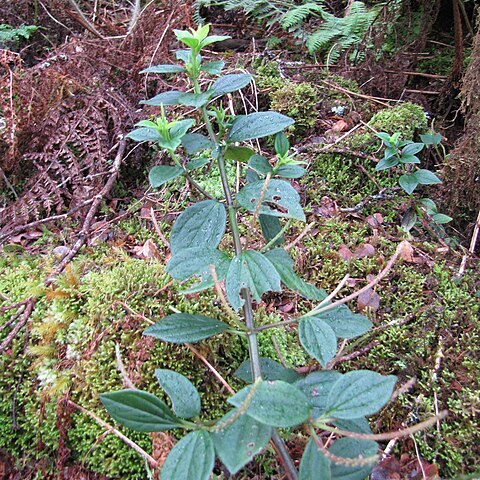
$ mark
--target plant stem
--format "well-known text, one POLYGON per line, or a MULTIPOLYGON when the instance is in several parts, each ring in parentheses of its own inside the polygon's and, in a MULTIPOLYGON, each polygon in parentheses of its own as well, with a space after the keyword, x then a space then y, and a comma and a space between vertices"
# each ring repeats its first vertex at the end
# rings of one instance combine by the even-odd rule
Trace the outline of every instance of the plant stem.
MULTIPOLYGON (((238 257, 242 252, 242 248, 236 212, 227 176, 225 162, 222 149, 219 144, 218 139, 214 131, 205 106, 200 109, 201 110, 207 129, 211 139, 220 151, 217 158, 217 163, 220 173, 222 185, 224 191, 229 218, 230 225, 232 230, 235 252, 238 257)), ((255 322, 253 312, 251 296, 247 288, 243 288, 240 293, 244 301, 243 310, 245 322, 247 329, 247 339, 253 379, 255 381, 261 379, 260 355, 259 355, 257 334, 255 328, 255 322)), ((276 430, 274 430, 272 436, 272 440, 274 444, 289 478, 289 480, 298 480, 298 474, 294 464, 284 443, 276 430)), ((199 89, 197 80, 193 79, 195 92, 198 93, 199 89)))
POLYGON ((282 236, 285 232, 290 226, 291 222, 290 218, 283 227, 265 246, 260 249, 260 253, 263 253, 272 247, 282 236))

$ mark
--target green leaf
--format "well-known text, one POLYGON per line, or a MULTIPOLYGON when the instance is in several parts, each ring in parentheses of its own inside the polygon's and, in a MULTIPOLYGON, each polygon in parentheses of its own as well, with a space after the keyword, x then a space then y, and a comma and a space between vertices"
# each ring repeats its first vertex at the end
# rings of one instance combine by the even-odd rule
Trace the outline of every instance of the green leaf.
POLYGON ((100 399, 110 415, 118 422, 133 430, 141 432, 155 432, 167 430, 182 426, 181 420, 175 417, 166 404, 157 397, 147 392, 139 390, 131 390, 127 389, 103 394, 100 395, 100 399))
POLYGON ((421 163, 418 157, 414 155, 410 154, 402 153, 402 154, 399 158, 400 162, 404 164, 417 164, 421 163))
POLYGON ((247 167, 246 178, 247 182, 252 183, 261 179, 261 176, 266 176, 269 172, 273 172, 273 170, 267 159, 262 155, 254 154, 249 160, 247 167))
POLYGON ((324 453, 320 451, 313 438, 310 438, 305 449, 301 460, 299 474, 299 480, 331 480, 330 464, 330 460, 326 457, 324 453))
POLYGON ((138 128, 126 134, 126 137, 140 142, 147 141, 153 141, 157 142, 162 140, 162 137, 158 131, 151 128, 138 128))
POLYGON ((318 418, 326 411, 328 395, 333 386, 342 375, 341 373, 331 370, 326 370, 324 371, 312 372, 305 377, 296 381, 294 385, 306 395, 309 400, 312 407, 312 418, 318 418))
POLYGON ((202 48, 211 44, 214 43, 220 42, 232 38, 229 36, 225 36, 215 35, 214 35, 206 37, 203 41, 202 39, 201 46, 202 48))
POLYGON ((213 248, 203 246, 199 247, 193 247, 180 250, 173 255, 167 265, 167 272, 175 279, 181 281, 185 280, 195 275, 200 276, 205 280, 211 277, 210 265, 214 265, 218 279, 221 281, 225 278, 230 263, 230 259, 225 253, 213 248))
MULTIPOLYGON (((305 221, 305 215, 300 204, 300 198, 296 190, 287 182, 283 180, 271 179, 263 195, 261 205, 258 211, 262 214, 280 217, 292 218, 305 221)), ((253 212, 256 210, 259 199, 264 189, 265 181, 257 181, 246 184, 238 193, 235 198, 238 203, 248 211, 253 212)))
POLYGON ((323 290, 318 289, 313 285, 306 282, 295 274, 293 267, 293 261, 288 253, 283 249, 274 249, 267 252, 265 255, 272 263, 279 274, 283 283, 292 290, 297 291, 303 296, 308 299, 315 300, 322 300, 327 297, 327 293, 323 290))
POLYGON ((419 184, 426 185, 442 183, 442 180, 439 178, 432 172, 426 169, 418 169, 414 174, 415 178, 419 184))
POLYGON ((260 138, 278 133, 294 123, 294 120, 289 117, 273 111, 268 111, 266 112, 258 112, 247 115, 237 116, 227 137, 227 142, 234 142, 260 138))
POLYGON ((437 223, 440 224, 446 224, 452 221, 454 219, 453 218, 447 215, 439 213, 435 213, 437 214, 432 215, 432 220, 437 223))
POLYGON ((170 135, 175 138, 182 137, 185 135, 189 128, 190 128, 195 124, 195 120, 193 119, 183 119, 185 120, 176 121, 170 130, 170 135))
POLYGON ((206 200, 197 203, 189 207, 178 217, 173 226, 170 239, 172 255, 186 248, 207 246, 205 247, 216 248, 219 244, 226 228, 226 211, 224 206, 220 203, 214 200, 206 200))
POLYGON ((149 178, 150 184, 153 188, 157 188, 169 181, 178 177, 182 175, 184 171, 182 168, 174 166, 155 166, 150 170, 149 174, 149 178))
POLYGON ((281 291, 280 282, 280 277, 271 262, 263 255, 258 252, 252 250, 248 250, 243 252, 232 260, 226 278, 225 286, 228 299, 232 307, 236 310, 240 309, 244 303, 244 299, 240 295, 241 289, 248 288, 257 302, 260 302, 262 294, 268 291, 281 291))
POLYGON ((158 338, 164 341, 174 343, 192 343, 212 336, 225 331, 230 327, 227 324, 209 317, 198 315, 182 313, 176 313, 167 316, 158 322, 144 330, 143 335, 158 338))
MULTIPOLYGON (((268 443, 272 434, 272 427, 258 422, 250 416, 243 414, 231 424, 225 428, 213 434, 213 439, 217 455, 233 476, 236 473, 262 451, 268 443)), ((225 415, 217 424, 223 424, 228 421, 230 417, 236 413, 236 409, 225 415)))
POLYGON ((279 167, 275 172, 275 176, 294 179, 302 177, 305 173, 305 169, 299 165, 286 165, 279 167))
POLYGON ((213 61, 205 64, 201 66, 201 71, 204 71, 212 75, 216 75, 220 74, 225 65, 225 61, 213 61))
POLYGON ((290 144, 287 137, 286 136, 283 132, 278 132, 275 137, 274 146, 276 154, 282 157, 286 156, 290 147, 290 144))
MULTIPOLYGON (((277 236, 277 234, 282 230, 282 226, 278 217, 274 217, 269 215, 259 215, 258 219, 262 230, 262 233, 266 242, 267 243, 277 236)), ((284 243, 285 239, 283 235, 282 235, 273 243, 272 247, 276 247, 284 243)))
POLYGON ((141 127, 145 127, 153 129, 158 131, 158 127, 157 123, 147 120, 143 120, 134 125, 141 127))
POLYGON ((344 375, 335 383, 330 392, 327 402, 327 410, 334 418, 343 419, 353 419, 374 414, 384 406, 389 400, 396 382, 396 376, 383 376, 375 372, 364 370, 359 370, 350 372, 344 375))
POLYGON ((418 220, 417 215, 414 208, 408 208, 402 217, 401 222, 401 228, 406 232, 408 232, 414 227, 418 220))
POLYGON ((162 468, 160 475, 161 480, 208 480, 214 467, 215 453, 213 442, 210 434, 203 430, 198 430, 190 433, 180 440, 172 449, 168 455, 162 468))
POLYGON ((407 145, 402 149, 402 156, 405 155, 414 155, 420 152, 424 147, 424 143, 411 143, 407 145))
POLYGON ((191 155, 203 150, 210 149, 214 146, 211 140, 203 135, 196 133, 191 133, 185 135, 182 139, 182 144, 187 151, 191 155))
POLYGON ((437 133, 433 134, 424 134, 420 135, 420 137, 422 141, 425 145, 429 145, 438 146, 441 142, 443 138, 441 134, 440 133, 437 133))
POLYGON ((212 93, 212 97, 216 97, 232 92, 239 90, 249 84, 252 78, 251 74, 228 74, 230 75, 225 75, 219 78, 212 84, 210 88, 212 93))
MULTIPOLYGON (((351 438, 342 438, 333 443, 329 450, 334 455, 343 458, 353 459, 362 457, 364 459, 376 455, 379 446, 374 442, 369 440, 359 440, 351 438)), ((332 479, 337 480, 363 480, 368 477, 374 467, 374 462, 370 465, 352 467, 339 463, 331 462, 331 471, 332 479)))
POLYGON ((384 158, 380 160, 377 164, 375 168, 376 171, 380 171, 391 168, 398 165, 400 161, 398 157, 396 156, 391 156, 393 157, 384 158))
POLYGON ((341 305, 333 309, 315 315, 315 317, 320 319, 330 326, 338 338, 343 338, 350 339, 364 334, 373 326, 366 316, 353 313, 349 308, 344 305, 341 305))
POLYGON ((166 74, 184 72, 187 70, 184 67, 176 65, 171 65, 165 64, 163 65, 158 65, 150 67, 140 71, 140 73, 155 73, 166 74))
POLYGON ((384 132, 380 132, 375 135, 379 138, 382 139, 385 145, 389 146, 391 143, 391 138, 389 134, 384 132))
MULTIPOLYGON (((294 369, 286 368, 284 366, 277 362, 268 358, 261 357, 259 358, 263 381, 264 380, 280 380, 289 383, 299 380, 300 376, 294 369)), ((239 367, 234 374, 238 378, 248 383, 252 383, 254 381, 252 373, 250 360, 246 360, 239 367)))
MULTIPOLYGON (((302 392, 290 384, 282 381, 261 381, 255 391, 247 408, 246 413, 253 418, 262 423, 276 427, 291 427, 302 423, 307 420, 310 414, 310 405, 308 400, 302 392)), ((249 392, 252 387, 247 386, 232 397, 228 399, 229 403, 240 408, 249 392)))
POLYGON ((306 351, 316 359, 318 360, 323 367, 326 367, 328 362, 334 357, 337 347, 337 339, 335 334, 331 327, 326 322, 314 317, 307 318, 301 318, 300 320, 298 329, 300 342, 306 351))
POLYGON ((200 43, 201 42, 190 33, 190 32, 173 29, 174 33, 179 41, 185 44, 191 48, 194 49, 199 49, 200 43))
POLYGON ((185 419, 195 417, 199 415, 201 406, 199 393, 192 383, 184 376, 172 370, 160 369, 156 369, 155 372, 156 377, 160 384, 160 385, 169 397, 172 403, 172 408, 176 415, 185 419))
MULTIPOLYGON (((181 60, 185 63, 190 63, 192 58, 192 54, 191 50, 187 49, 181 49, 176 51, 176 59, 181 60)), ((201 55, 197 55, 197 60, 200 65, 202 59, 201 55)))
POLYGON ((399 178, 398 182, 399 184, 407 194, 412 194, 414 190, 415 190, 419 183, 416 178, 414 174, 404 174, 399 178))
POLYGON ((185 167, 188 171, 193 170, 201 168, 206 165, 210 163, 210 159, 207 157, 201 157, 190 161, 186 163, 185 167))
POLYGON ((200 93, 198 94, 190 92, 182 93, 178 98, 178 103, 186 106, 190 106, 198 108, 206 104, 210 100, 211 96, 211 91, 200 93))
POLYGON ((144 104, 152 106, 158 106, 165 105, 163 106, 171 105, 175 105, 179 104, 179 97, 184 93, 180 91, 171 90, 173 91, 168 91, 161 93, 150 99, 142 101, 140 101, 140 104, 144 104))
POLYGON ((249 147, 237 146, 231 146, 227 147, 224 154, 224 159, 235 160, 241 162, 246 162, 254 155, 254 151, 249 147))
POLYGON ((340 429, 356 433, 368 434, 372 433, 369 423, 365 417, 361 417, 356 419, 339 419, 332 422, 334 425, 340 429))
POLYGON ((431 214, 433 213, 437 213, 437 207, 434 201, 429 198, 424 198, 420 200, 420 204, 424 205, 426 207, 427 211, 427 213, 431 214))

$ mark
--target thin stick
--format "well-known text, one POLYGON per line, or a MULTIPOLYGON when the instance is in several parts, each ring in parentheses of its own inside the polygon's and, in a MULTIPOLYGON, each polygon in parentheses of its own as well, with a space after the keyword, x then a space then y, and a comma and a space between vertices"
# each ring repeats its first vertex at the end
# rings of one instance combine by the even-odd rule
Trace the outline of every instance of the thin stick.
POLYGON ((140 15, 141 5, 141 0, 135 0, 135 2, 127 33, 127 35, 130 34, 136 25, 137 22, 140 15))
MULTIPOLYGON (((468 252, 473 255, 476 245, 480 228, 480 210, 479 210, 472 236, 468 252)), ((468 256, 468 254, 465 254, 462 259, 461 265, 460 266, 459 271, 456 277, 461 278, 464 274, 466 267, 468 256)))
POLYGON ((0 243, 12 236, 34 227, 57 220, 61 220, 70 216, 77 212, 94 201, 94 198, 92 198, 87 200, 81 204, 73 208, 67 212, 63 214, 56 215, 37 220, 24 225, 21 225, 5 233, 0 235, 0 243))
POLYGON ((119 370, 126 386, 130 389, 136 390, 135 386, 129 377, 127 373, 121 357, 120 348, 119 344, 117 343, 116 342, 115 347, 116 363, 119 370))
POLYGON ((168 248, 170 248, 169 242, 167 240, 163 234, 156 219, 155 214, 155 213, 152 206, 150 209, 150 216, 156 232, 163 244, 168 248))
POLYGON ((385 441, 409 436, 415 433, 423 430, 437 424, 440 420, 444 419, 448 416, 449 412, 445 409, 437 415, 429 419, 419 423, 411 427, 396 431, 378 434, 368 434, 351 432, 326 425, 319 426, 320 428, 337 434, 343 436, 363 440, 385 441))
POLYGON ((313 439, 317 446, 325 455, 328 458, 335 463, 342 465, 353 467, 357 467, 361 466, 370 465, 374 463, 378 460, 378 456, 376 455, 370 457, 366 457, 360 456, 354 458, 350 458, 340 457, 333 454, 325 447, 312 426, 310 426, 310 432, 313 439))
POLYGON ((271 172, 268 172, 266 176, 265 181, 263 185, 253 214, 252 221, 253 222, 255 221, 258 216, 260 208, 269 185, 271 177, 271 172))
POLYGON ((220 374, 200 352, 199 352, 189 343, 184 344, 188 347, 191 352, 201 360, 227 390, 230 394, 234 395, 236 393, 233 389, 220 374))
POLYGON ((243 324, 240 324, 238 317, 232 309, 228 303, 226 299, 222 289, 216 272, 215 265, 211 264, 209 267, 213 282, 214 282, 214 286, 218 296, 225 311, 237 328, 243 328, 243 324))
POLYGON ((35 306, 37 301, 35 297, 31 297, 25 302, 25 307, 21 316, 21 317, 15 326, 9 333, 5 339, 4 339, 0 345, 0 353, 3 352, 26 323, 35 306))
POLYGON ((316 222, 310 222, 304 229, 300 234, 299 236, 294 239, 294 240, 283 248, 287 251, 291 249, 305 237, 311 229, 315 226, 316 222))
POLYGON ((72 406, 86 414, 93 419, 99 424, 105 428, 106 428, 108 433, 112 433, 122 440, 126 444, 142 456, 149 463, 151 467, 155 468, 158 466, 158 462, 150 455, 146 452, 137 444, 131 440, 119 431, 104 421, 92 412, 70 400, 66 401, 72 406))
POLYGON ((3 169, 0 166, 0 175, 4 181, 6 185, 11 191, 15 198, 16 199, 18 199, 19 198, 13 186, 8 179, 3 169))
POLYGON ((339 292, 345 285, 350 277, 350 275, 346 274, 343 279, 342 279, 334 290, 323 300, 322 300, 318 306, 319 307, 326 304, 332 300, 339 292))
POLYGON ((97 37, 103 40, 105 40, 105 38, 88 19, 82 11, 78 5, 75 0, 67 0, 74 9, 78 16, 77 21, 83 25, 83 26, 97 37))
POLYGON ((327 305, 317 310, 316 308, 302 316, 306 317, 317 314, 319 311, 324 312, 332 309, 338 306, 346 303, 356 298, 361 294, 377 285, 388 273, 396 262, 398 258, 406 246, 408 242, 403 240, 398 246, 396 250, 383 270, 370 282, 364 287, 348 296, 341 299, 329 305, 327 305))
POLYGON ((392 100, 380 97, 376 97, 358 93, 344 88, 337 85, 321 79, 319 81, 324 84, 330 87, 343 92, 347 94, 375 102, 389 108, 392 106, 389 104, 384 102, 383 100, 388 101, 392 100))
MULTIPOLYGON (((302 316, 304 318, 328 311, 348 302, 354 299, 364 292, 374 287, 386 276, 393 266, 402 252, 405 246, 409 242, 403 241, 397 247, 396 251, 382 271, 370 282, 364 287, 348 296, 338 300, 335 302, 328 305, 317 307, 302 316)), ((272 328, 294 324, 299 322, 299 319, 290 319, 292 320, 281 321, 274 323, 257 327, 255 332, 258 332, 272 328)))

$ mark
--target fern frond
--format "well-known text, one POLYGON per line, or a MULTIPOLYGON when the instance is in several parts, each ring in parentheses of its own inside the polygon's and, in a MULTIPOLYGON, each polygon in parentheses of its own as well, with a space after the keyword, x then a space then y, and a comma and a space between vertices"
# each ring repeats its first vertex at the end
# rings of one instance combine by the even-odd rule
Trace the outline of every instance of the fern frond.
POLYGON ((324 11, 322 6, 322 2, 309 2, 304 4, 296 6, 288 11, 284 14, 283 18, 280 19, 280 24, 283 29, 287 30, 300 24, 305 22, 308 16, 316 14, 321 15, 324 11))

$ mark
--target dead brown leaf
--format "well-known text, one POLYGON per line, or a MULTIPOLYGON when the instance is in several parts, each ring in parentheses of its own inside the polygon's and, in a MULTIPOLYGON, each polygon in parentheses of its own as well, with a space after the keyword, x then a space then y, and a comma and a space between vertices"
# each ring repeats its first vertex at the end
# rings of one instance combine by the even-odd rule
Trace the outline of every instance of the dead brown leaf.
POLYGON ((366 257, 370 257, 374 256, 376 249, 370 244, 368 242, 357 247, 354 252, 353 255, 355 258, 360 259, 366 257))
POLYGON ((158 248, 152 240, 148 239, 142 246, 137 246, 133 247, 133 251, 134 255, 148 259, 162 259, 162 256, 158 248))
POLYGON ((338 254, 341 256, 343 260, 348 261, 352 258, 354 254, 351 251, 347 245, 343 244, 339 247, 338 254))
POLYGON ((357 306, 360 311, 368 307, 375 311, 379 309, 380 305, 380 296, 372 289, 368 289, 360 294, 357 298, 357 306))

